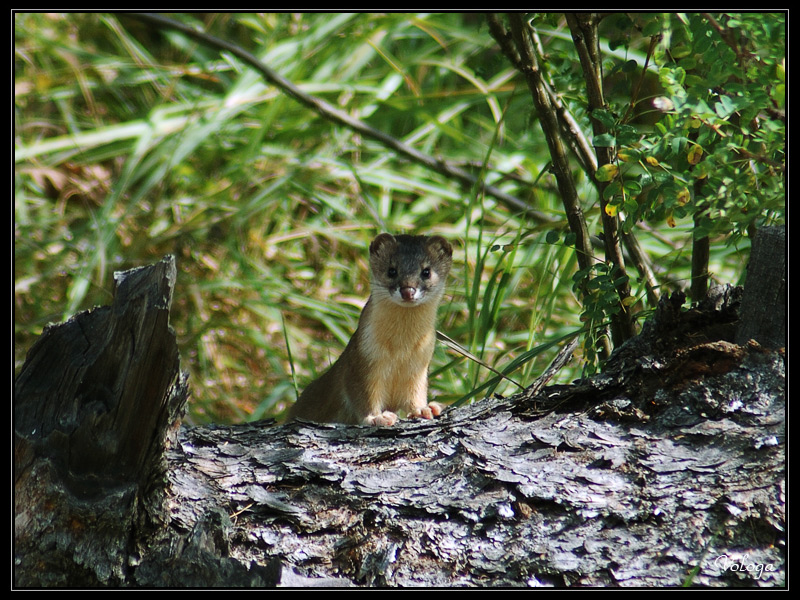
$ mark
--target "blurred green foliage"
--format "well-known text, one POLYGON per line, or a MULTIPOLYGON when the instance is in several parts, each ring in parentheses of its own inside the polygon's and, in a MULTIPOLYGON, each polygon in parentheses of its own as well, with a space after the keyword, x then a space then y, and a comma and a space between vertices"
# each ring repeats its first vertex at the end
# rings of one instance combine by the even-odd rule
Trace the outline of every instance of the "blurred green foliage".
MULTIPOLYGON (((171 319, 191 384, 190 422, 251 420, 280 413, 304 384, 336 358, 351 334, 368 291, 367 245, 381 231, 443 234, 457 249, 439 328, 475 354, 524 385, 537 376, 557 349, 549 343, 579 329, 582 310, 572 289, 576 265, 560 203, 548 166, 549 158, 524 84, 496 47, 479 14, 204 14, 176 14, 171 17, 242 47, 306 91, 418 149, 464 168, 531 204, 544 218, 535 219, 407 160, 298 104, 228 53, 206 47, 177 32, 154 29, 124 14, 16 13, 15 18, 15 108, 14 307, 15 371, 45 324, 110 300, 111 273, 176 254, 179 272, 171 319)), ((640 17, 614 15, 604 23, 610 105, 606 114, 619 150, 614 201, 656 266, 666 291, 687 286, 695 213, 713 242, 710 270, 717 281, 738 282, 749 250, 748 227, 783 219, 785 123, 774 113, 784 110, 785 27, 777 17, 718 16, 720 31, 698 16, 648 14, 640 17), (640 78, 650 35, 662 40, 645 74, 646 86, 628 115, 632 83, 640 78), (723 33, 734 31, 749 55, 730 56, 723 33)), ((580 68, 559 15, 535 17, 553 80, 586 132, 590 130, 582 101, 580 68)), ((466 397, 493 376, 483 368, 438 348, 432 368, 432 394, 445 402, 466 397)), ((598 230, 598 200, 591 179, 576 167, 574 176, 593 230, 598 230)), ((642 282, 632 283, 643 315, 648 309, 642 282)), ((579 375, 579 365, 562 373, 566 379, 579 375)))

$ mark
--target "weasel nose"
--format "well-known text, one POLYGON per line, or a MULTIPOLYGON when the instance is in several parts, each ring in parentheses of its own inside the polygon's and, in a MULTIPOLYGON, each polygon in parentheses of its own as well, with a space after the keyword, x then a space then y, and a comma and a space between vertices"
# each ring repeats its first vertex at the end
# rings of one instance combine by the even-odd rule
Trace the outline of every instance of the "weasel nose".
POLYGON ((401 287, 400 292, 402 299, 406 301, 410 301, 414 299, 416 292, 416 288, 412 287, 401 287))

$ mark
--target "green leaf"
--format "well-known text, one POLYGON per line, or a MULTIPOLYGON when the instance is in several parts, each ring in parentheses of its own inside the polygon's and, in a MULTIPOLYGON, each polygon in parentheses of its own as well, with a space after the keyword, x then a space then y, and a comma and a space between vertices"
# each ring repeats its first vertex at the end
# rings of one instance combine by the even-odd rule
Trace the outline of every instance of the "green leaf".
POLYGON ((620 146, 625 146, 633 144, 639 140, 641 134, 637 128, 631 125, 620 125, 616 131, 616 141, 620 146))
POLYGON ((600 108, 592 110, 592 117, 596 119, 603 125, 608 129, 612 129, 616 123, 616 119, 614 115, 609 111, 605 109, 598 109, 600 108))
POLYGON ((616 146, 616 139, 612 134, 606 133, 594 137, 592 142, 595 147, 612 147, 616 146))
POLYGON ((714 104, 714 109, 716 113, 720 118, 725 119, 736 111, 736 105, 733 100, 729 96, 721 96, 719 101, 714 104))

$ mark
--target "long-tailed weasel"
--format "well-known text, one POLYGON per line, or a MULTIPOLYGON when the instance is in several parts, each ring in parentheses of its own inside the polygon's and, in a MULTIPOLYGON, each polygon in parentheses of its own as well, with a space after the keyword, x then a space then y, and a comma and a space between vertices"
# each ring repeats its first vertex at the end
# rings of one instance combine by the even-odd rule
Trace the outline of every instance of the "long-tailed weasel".
POLYGON ((438 306, 443 296, 446 278, 452 265, 452 247, 440 236, 427 237, 382 233, 370 243, 371 290, 370 297, 361 314, 356 331, 338 360, 324 374, 309 385, 289 411, 288 419, 301 418, 317 422, 377 425, 394 425, 398 412, 404 412, 410 417, 432 418, 440 414, 443 406, 434 402, 428 404, 428 369, 433 354, 436 336, 435 323, 438 306))

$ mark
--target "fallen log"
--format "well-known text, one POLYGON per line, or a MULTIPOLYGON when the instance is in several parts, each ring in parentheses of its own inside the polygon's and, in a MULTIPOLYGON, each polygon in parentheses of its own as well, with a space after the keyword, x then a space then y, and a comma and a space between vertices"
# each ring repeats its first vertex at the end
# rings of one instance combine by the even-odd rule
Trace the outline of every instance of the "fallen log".
POLYGON ((447 412, 436 421, 408 421, 391 428, 270 422, 191 428, 179 426, 189 391, 167 315, 175 283, 175 261, 170 257, 154 265, 116 275, 115 302, 46 329, 30 352, 15 385, 15 585, 19 587, 489 586, 783 586, 786 580, 785 515, 785 354, 752 341, 735 344, 741 289, 717 287, 704 303, 685 311, 681 295, 665 298, 641 334, 619 348, 599 375, 568 385, 551 386, 509 398, 493 397, 447 412))

